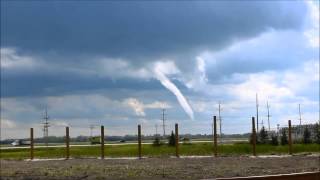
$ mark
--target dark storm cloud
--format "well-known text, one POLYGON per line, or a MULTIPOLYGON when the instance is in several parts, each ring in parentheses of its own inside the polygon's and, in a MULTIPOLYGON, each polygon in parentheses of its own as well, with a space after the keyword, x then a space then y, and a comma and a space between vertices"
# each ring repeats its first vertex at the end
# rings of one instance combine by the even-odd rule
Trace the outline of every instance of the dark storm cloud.
POLYGON ((81 93, 91 91, 98 91, 102 89, 108 89, 118 91, 122 89, 141 90, 155 90, 163 88, 159 82, 155 80, 151 80, 147 81, 127 78, 114 80, 106 77, 78 76, 74 74, 49 74, 42 73, 40 74, 33 74, 21 76, 20 75, 8 76, 4 73, 1 78, 1 96, 4 97, 34 96, 48 96, 65 95, 75 93, 81 93))
POLYGON ((254 36, 270 28, 279 29, 296 28, 300 27, 306 10, 303 2, 267 2, 253 1, 239 2, 235 1, 221 2, 166 2, 86 2, 42 2, 38 1, 28 2, 2 2, 1 13, 1 47, 17 47, 26 52, 38 53, 56 52, 60 54, 80 54, 84 53, 104 55, 110 57, 121 57, 131 59, 145 59, 149 57, 157 58, 162 56, 173 55, 210 48, 219 48, 229 44, 232 40, 250 37, 254 36))
MULTIPOLYGON (((1 1, 1 48, 14 48, 19 56, 27 56, 39 58, 47 67, 43 69, 34 69, 27 73, 22 69, 10 69, 2 72, 1 83, 2 96, 35 96, 56 95, 84 91, 90 91, 103 88, 154 89, 161 87, 158 82, 152 81, 145 82, 141 80, 123 79, 114 82, 111 77, 98 77, 90 74, 72 73, 63 70, 67 67, 82 70, 92 65, 98 67, 97 58, 122 58, 135 67, 141 67, 152 61, 167 57, 172 58, 184 74, 193 71, 195 66, 194 58, 200 51, 209 50, 217 51, 239 40, 254 37, 270 29, 300 29, 306 12, 306 5, 302 2, 290 2, 232 1, 225 2, 219 1, 197 1, 175 2, 162 1, 152 2, 113 2, 107 1, 79 2, 71 1, 65 2, 59 1, 49 2, 31 1, 27 2, 17 1, 1 1)), ((222 68, 229 69, 225 65, 221 64, 222 68)))

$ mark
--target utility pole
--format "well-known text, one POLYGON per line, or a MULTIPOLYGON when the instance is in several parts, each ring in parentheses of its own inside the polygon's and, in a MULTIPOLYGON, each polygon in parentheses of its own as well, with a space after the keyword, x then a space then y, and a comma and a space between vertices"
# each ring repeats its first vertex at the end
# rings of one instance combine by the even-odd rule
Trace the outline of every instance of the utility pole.
POLYGON ((270 107, 268 103, 268 100, 267 102, 267 111, 268 115, 267 113, 268 123, 268 129, 270 132, 270 119, 268 118, 272 117, 270 115, 270 110, 269 112, 270 107))
POLYGON ((44 135, 43 133, 43 138, 45 142, 45 145, 48 146, 48 128, 50 127, 49 123, 48 119, 49 121, 49 117, 47 111, 47 106, 45 109, 44 119, 43 117, 44 120, 43 125, 43 131, 44 135))
POLYGON ((259 107, 258 102, 258 95, 256 92, 256 121, 257 127, 257 131, 259 131, 259 128, 258 123, 259 125, 258 116, 259 116, 258 113, 258 105, 259 107))
POLYGON ((165 125, 166 127, 165 122, 165 109, 162 109, 162 120, 163 132, 163 136, 165 139, 165 125))

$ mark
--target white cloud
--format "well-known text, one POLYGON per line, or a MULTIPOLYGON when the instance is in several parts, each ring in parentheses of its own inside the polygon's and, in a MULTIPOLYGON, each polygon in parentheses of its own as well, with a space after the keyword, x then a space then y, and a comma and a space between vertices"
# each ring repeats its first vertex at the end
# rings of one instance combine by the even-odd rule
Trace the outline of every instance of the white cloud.
POLYGON ((16 127, 16 123, 14 121, 6 119, 1 119, 1 129, 4 128, 15 128, 16 127))
POLYGON ((246 74, 246 80, 238 84, 228 85, 229 93, 241 100, 255 101, 255 94, 258 93, 260 100, 265 101, 268 99, 271 99, 279 101, 284 98, 296 98, 301 91, 311 90, 311 91, 315 89, 314 85, 319 82, 319 61, 305 61, 301 66, 296 68, 283 71, 268 71, 256 73, 246 74))
POLYGON ((185 77, 182 77, 182 78, 185 83, 185 84, 187 87, 197 91, 202 90, 206 85, 208 81, 208 79, 206 75, 206 66, 205 59, 200 56, 196 57, 196 67, 194 71, 189 79, 185 77))
POLYGON ((145 109, 162 109, 164 108, 167 109, 172 107, 167 103, 165 102, 156 101, 152 103, 148 104, 144 104, 144 103, 135 98, 128 98, 123 101, 123 103, 127 106, 128 106, 133 109, 136 115, 138 116, 142 116, 142 117, 146 116, 145 109))
POLYGON ((144 107, 143 103, 142 103, 136 99, 134 98, 131 98, 127 99, 123 102, 126 104, 134 110, 137 116, 144 116, 146 115, 144 111, 144 107))
POLYGON ((151 109, 168 109, 172 107, 167 103, 165 102, 155 101, 155 102, 148 104, 144 104, 144 108, 151 109))
POLYGON ((280 99, 284 97, 291 97, 295 94, 287 87, 277 84, 277 77, 275 73, 257 73, 253 74, 250 74, 245 82, 239 84, 233 85, 231 85, 229 91, 233 96, 238 98, 241 100, 254 101, 256 96, 257 92, 259 96, 259 100, 264 101, 268 99, 280 99))
POLYGON ((152 72, 151 74, 150 70, 145 67, 135 67, 127 61, 122 59, 113 59, 103 58, 98 60, 98 62, 94 68, 93 66, 92 71, 96 72, 100 74, 98 75, 111 77, 113 78, 117 78, 128 77, 133 78, 148 79, 152 77, 152 72))
POLYGON ((67 122, 62 120, 52 119, 52 121, 50 125, 51 125, 52 128, 52 126, 65 127, 69 126, 71 125, 67 122))
POLYGON ((313 85, 312 83, 314 83, 319 82, 319 78, 320 74, 319 69, 319 61, 315 60, 311 60, 313 61, 307 61, 300 67, 296 69, 286 70, 282 77, 282 83, 286 86, 292 90, 296 92, 302 91, 306 89, 306 87, 309 87, 313 85))
POLYGON ((315 0, 315 1, 308 0, 304 1, 306 2, 309 10, 309 16, 310 26, 304 33, 309 42, 310 46, 315 48, 319 48, 320 39, 319 30, 319 20, 320 22, 319 15, 319 1, 315 0))
POLYGON ((8 69, 32 69, 40 66, 40 62, 33 57, 27 56, 23 56, 18 54, 16 50, 12 48, 2 48, 0 49, 1 53, 1 68, 8 69))

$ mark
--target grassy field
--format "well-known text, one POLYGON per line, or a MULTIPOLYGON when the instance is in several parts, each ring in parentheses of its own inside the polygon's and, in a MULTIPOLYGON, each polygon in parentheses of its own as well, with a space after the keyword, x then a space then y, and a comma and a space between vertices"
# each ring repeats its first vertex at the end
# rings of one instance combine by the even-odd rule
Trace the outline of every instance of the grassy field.
MULTIPOLYGON (((105 157, 136 157, 138 152, 137 145, 125 145, 119 146, 105 145, 105 157)), ((211 143, 196 143, 194 144, 188 145, 180 144, 180 155, 212 155, 213 148, 211 143)), ((220 145, 218 149, 219 154, 224 156, 227 155, 250 155, 252 152, 252 148, 250 144, 240 144, 220 145)), ((165 156, 175 156, 175 147, 170 147, 166 145, 163 145, 159 147, 155 147, 151 145, 142 145, 142 152, 143 156, 150 156, 154 157, 165 156)), ((100 157, 100 146, 94 146, 90 147, 70 147, 70 153, 71 157, 75 158, 96 157, 100 157)), ((60 148, 53 147, 49 148, 35 148, 34 153, 35 158, 63 158, 65 155, 65 148, 60 148)), ((28 159, 30 154, 29 149, 2 149, 1 152, 1 159, 28 159)), ((256 149, 258 154, 288 154, 288 146, 257 145, 256 149)), ((293 153, 314 152, 320 152, 320 144, 293 144, 293 153)))

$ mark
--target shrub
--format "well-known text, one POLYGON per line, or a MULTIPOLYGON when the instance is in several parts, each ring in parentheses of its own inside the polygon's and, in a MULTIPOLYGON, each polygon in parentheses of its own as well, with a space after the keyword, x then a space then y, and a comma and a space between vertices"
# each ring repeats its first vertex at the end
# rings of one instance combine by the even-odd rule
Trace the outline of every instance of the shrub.
POLYGON ((169 135, 169 144, 167 145, 171 146, 175 146, 175 135, 172 130, 170 137, 169 135))
POLYGON ((303 142, 304 144, 308 144, 311 143, 311 134, 307 127, 306 127, 303 134, 303 142))
POLYGON ((264 127, 265 126, 263 126, 259 133, 259 139, 261 144, 266 144, 268 140, 268 134, 264 127))
POLYGON ((185 138, 182 139, 183 143, 183 145, 191 145, 192 144, 190 139, 185 137, 185 138))
POLYGON ((315 126, 315 143, 320 144, 320 125, 317 123, 315 126))
POLYGON ((161 146, 162 144, 162 142, 161 142, 159 137, 157 136, 156 136, 154 141, 153 142, 153 146, 161 146))
POLYGON ((277 146, 279 144, 278 140, 278 136, 274 135, 272 135, 271 138, 271 144, 275 146, 277 146))
POLYGON ((286 132, 283 128, 281 138, 281 145, 285 145, 288 144, 288 139, 286 133, 286 132))

